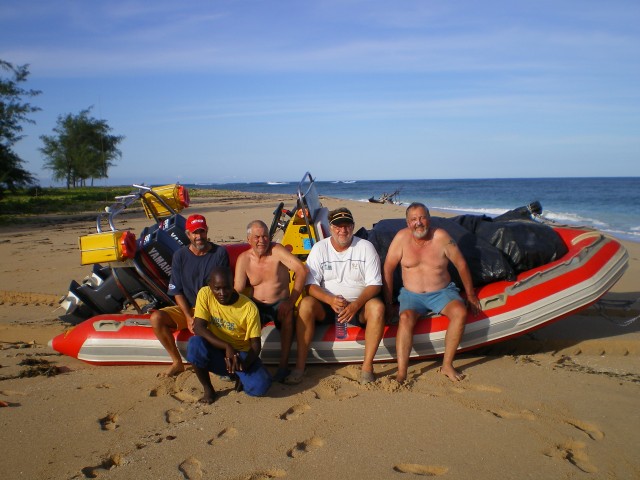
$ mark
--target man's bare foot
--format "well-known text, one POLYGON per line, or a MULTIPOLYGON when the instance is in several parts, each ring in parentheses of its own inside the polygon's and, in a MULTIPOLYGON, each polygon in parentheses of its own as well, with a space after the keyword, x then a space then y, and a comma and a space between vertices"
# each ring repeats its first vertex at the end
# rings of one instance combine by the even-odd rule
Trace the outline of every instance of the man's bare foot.
POLYGON ((401 384, 405 382, 407 377, 405 376, 407 375, 400 375, 399 372, 396 376, 396 381, 401 384))
POLYGON ((183 364, 181 362, 177 364, 172 364, 170 368, 165 372, 158 374, 158 376, 165 377, 173 377, 178 375, 183 372, 184 372, 185 368, 183 364))
POLYGON ((206 393, 197 401, 200 403, 209 405, 214 403, 216 399, 216 395, 215 390, 211 392, 206 393))
POLYGON ((438 371, 449 378, 453 382, 458 382, 464 379, 466 376, 451 366, 447 367, 443 366, 438 369, 438 371))

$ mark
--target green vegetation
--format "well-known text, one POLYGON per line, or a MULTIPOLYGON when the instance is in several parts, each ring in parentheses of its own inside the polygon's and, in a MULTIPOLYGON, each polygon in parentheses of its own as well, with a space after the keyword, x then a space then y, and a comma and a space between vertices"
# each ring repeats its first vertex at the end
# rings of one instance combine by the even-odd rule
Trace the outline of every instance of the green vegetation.
MULTIPOLYGON (((59 116, 52 135, 40 135, 43 145, 40 150, 45 159, 44 168, 52 171, 54 180, 64 180, 68 188, 86 186, 89 179, 92 186, 95 179, 108 178, 108 171, 122 155, 118 147, 125 137, 121 135, 111 135, 111 128, 106 121, 90 117, 90 107, 76 115, 68 114, 59 116)), ((18 189, 23 188, 35 187, 37 180, 34 175, 23 168, 24 161, 14 150, 15 144, 23 138, 23 125, 36 123, 28 116, 42 109, 25 101, 43 93, 37 90, 23 88, 22 84, 27 81, 30 73, 27 65, 14 65, 0 58, 0 200, 7 191, 19 196, 18 189)), ((39 208, 41 200, 29 198, 30 207, 39 208)), ((7 211, 4 207, 0 214, 7 211)))
POLYGON ((53 130, 55 134, 50 136, 44 135, 40 137, 44 145, 40 150, 45 159, 44 168, 52 170, 54 180, 65 180, 67 188, 85 186, 86 180, 91 179, 91 186, 94 179, 108 178, 108 168, 114 165, 116 159, 121 157, 121 151, 117 148, 124 136, 110 135, 111 129, 105 120, 99 120, 90 116, 91 107, 82 111, 77 115, 69 114, 58 117, 56 126, 53 130))
POLYGON ((0 223, 5 223, 9 220, 14 221, 25 215, 29 216, 61 213, 102 212, 104 207, 114 202, 116 196, 128 194, 132 191, 132 187, 92 187, 78 188, 70 190, 61 188, 47 188, 34 187, 19 189, 0 200, 0 223))
MULTIPOLYGON (((82 187, 73 189, 59 188, 44 188, 36 187, 17 189, 0 200, 0 225, 5 225, 11 223, 25 223, 33 220, 37 216, 57 214, 76 214, 85 213, 89 214, 103 212, 105 207, 115 202, 115 197, 128 194, 137 190, 131 186, 119 186, 117 187, 82 187)), ((194 200, 205 198, 225 198, 242 195, 237 192, 232 192, 221 190, 197 189, 189 189, 190 197, 194 200)), ((136 207, 142 207, 139 202, 136 207)))
POLYGON ((28 123, 32 124, 35 122, 28 116, 41 109, 31 105, 23 99, 38 96, 42 92, 35 90, 29 90, 22 88, 21 84, 26 81, 29 75, 28 65, 14 66, 10 63, 0 59, 0 72, 9 72, 9 78, 0 77, 0 199, 6 190, 13 191, 17 188, 30 186, 36 182, 33 175, 22 167, 23 161, 14 150, 15 144, 22 139, 23 124, 28 123))

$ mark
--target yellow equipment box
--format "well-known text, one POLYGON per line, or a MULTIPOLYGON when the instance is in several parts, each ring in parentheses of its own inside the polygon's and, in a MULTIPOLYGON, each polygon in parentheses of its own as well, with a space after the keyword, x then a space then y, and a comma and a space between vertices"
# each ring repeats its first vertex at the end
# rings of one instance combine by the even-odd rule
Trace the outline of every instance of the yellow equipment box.
POLYGON ((106 262, 110 262, 121 261, 127 258, 134 258, 137 246, 135 234, 128 231, 110 231, 101 233, 87 235, 79 238, 79 246, 81 253, 81 264, 85 265, 106 262))
POLYGON ((145 193, 141 198, 145 213, 148 218, 164 218, 174 214, 189 206, 190 200, 187 188, 181 185, 174 184, 162 186, 152 188, 150 192, 145 193))

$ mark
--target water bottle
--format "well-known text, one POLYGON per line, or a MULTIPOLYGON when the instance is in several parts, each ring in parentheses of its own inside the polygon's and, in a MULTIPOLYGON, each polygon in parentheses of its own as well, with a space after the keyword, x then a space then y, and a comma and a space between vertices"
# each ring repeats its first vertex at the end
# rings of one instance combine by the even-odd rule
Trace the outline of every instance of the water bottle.
MULTIPOLYGON (((347 336, 347 323, 342 323, 337 320, 344 307, 340 307, 338 312, 335 316, 335 335, 336 339, 345 339, 347 336)), ((345 303, 344 297, 342 295, 337 295, 338 299, 345 303)))
POLYGON ((345 339, 347 336, 347 323, 342 323, 338 321, 338 317, 336 315, 335 324, 335 338, 338 339, 345 339))

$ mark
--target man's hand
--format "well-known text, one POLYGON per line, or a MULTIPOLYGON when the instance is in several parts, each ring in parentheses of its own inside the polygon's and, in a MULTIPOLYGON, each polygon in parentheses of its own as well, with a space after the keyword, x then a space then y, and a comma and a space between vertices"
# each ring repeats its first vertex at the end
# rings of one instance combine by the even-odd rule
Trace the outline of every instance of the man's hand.
POLYGON ((350 304, 349 303, 342 295, 335 295, 333 297, 330 305, 333 310, 335 313, 339 313, 350 304))
POLYGON ((350 321, 357 311, 354 308, 353 304, 349 302, 341 295, 333 296, 331 307, 337 315, 337 318, 340 323, 344 323, 350 321))
POLYGON ((395 323, 397 324, 399 317, 399 304, 387 303, 385 305, 385 324, 390 325, 395 323))
POLYGON ((227 368, 228 373, 233 374, 237 371, 243 371, 243 366, 240 357, 239 353, 234 350, 230 345, 227 345, 226 350, 225 357, 225 361, 227 368))
POLYGON ((286 320, 292 312, 294 308, 294 303, 291 298, 281 302, 278 306, 278 311, 277 313, 279 322, 282 322, 286 320))
POLYGON ((192 333, 196 333, 194 331, 194 320, 195 320, 193 316, 187 316, 186 318, 188 330, 192 333))
POLYGON ((470 294, 472 295, 467 295, 467 303, 473 314, 477 314, 482 311, 482 307, 480 302, 478 298, 475 294, 470 294))

